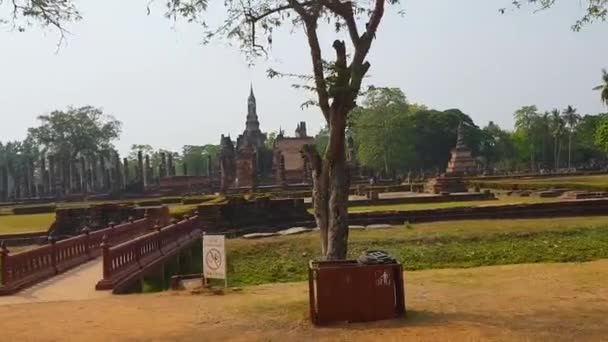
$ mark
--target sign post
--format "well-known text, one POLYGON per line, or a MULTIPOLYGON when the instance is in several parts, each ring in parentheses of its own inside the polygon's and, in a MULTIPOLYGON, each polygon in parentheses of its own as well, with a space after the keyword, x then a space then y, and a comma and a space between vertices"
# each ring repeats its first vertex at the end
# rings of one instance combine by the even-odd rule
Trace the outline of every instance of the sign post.
POLYGON ((203 281, 205 286, 208 279, 225 279, 225 286, 227 289, 226 261, 225 244, 225 235, 213 235, 203 234, 203 281))

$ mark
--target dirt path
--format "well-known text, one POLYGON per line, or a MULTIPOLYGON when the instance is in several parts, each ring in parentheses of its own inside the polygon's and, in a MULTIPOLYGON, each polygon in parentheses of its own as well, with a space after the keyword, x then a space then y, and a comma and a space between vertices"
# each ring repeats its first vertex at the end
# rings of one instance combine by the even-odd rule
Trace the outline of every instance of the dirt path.
POLYGON ((175 293, 121 296, 91 300, 10 305, 0 306, 1 338, 9 341, 291 341, 499 341, 608 341, 608 259, 584 264, 543 264, 488 267, 454 270, 435 270, 406 273, 408 315, 406 319, 368 324, 345 324, 324 328, 313 328, 307 320, 307 290, 304 283, 272 285, 248 288, 222 296, 175 293))
POLYGON ((102 278, 102 259, 99 258, 70 270, 27 289, 21 291, 15 295, 9 296, 0 296, 0 306, 12 304, 79 300, 108 297, 112 295, 107 291, 95 291, 95 284, 102 278))

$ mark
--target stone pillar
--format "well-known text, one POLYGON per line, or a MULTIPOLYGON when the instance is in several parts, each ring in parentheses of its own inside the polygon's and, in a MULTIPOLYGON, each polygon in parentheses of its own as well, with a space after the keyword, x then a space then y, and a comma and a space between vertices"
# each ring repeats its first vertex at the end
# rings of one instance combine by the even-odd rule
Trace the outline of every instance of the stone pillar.
POLYGON ((207 155, 207 176, 211 178, 213 174, 212 169, 213 171, 212 164, 212 160, 211 155, 207 155))
POLYGON ((168 160, 167 165, 167 170, 168 176, 175 176, 175 170, 173 162, 173 157, 172 153, 168 153, 167 160, 168 160))
POLYGON ((128 160, 127 158, 123 158, 123 189, 127 190, 126 189, 129 183, 129 169, 128 160))
POLYGON ((108 168, 106 168, 104 174, 105 174, 104 179, 104 188, 103 186, 104 191, 110 191, 111 189, 111 170, 108 168))
POLYGON ((73 163, 71 159, 70 159, 65 162, 64 187, 65 190, 68 194, 73 192, 73 163))
POLYGON ((141 182, 142 185, 145 185, 144 174, 144 170, 143 155, 141 149, 139 152, 138 150, 137 161, 137 165, 136 170, 137 168, 137 173, 136 178, 137 182, 141 182))
POLYGON ((96 192, 98 188, 98 185, 97 160, 96 156, 92 156, 90 160, 90 184, 91 190, 92 192, 96 192))
POLYGON ((40 175, 42 187, 41 188, 41 192, 38 196, 42 197, 46 196, 48 193, 48 181, 46 167, 46 158, 44 154, 42 154, 40 160, 40 175))
POLYGON ((57 160, 57 169, 58 187, 57 191, 59 196, 62 197, 65 195, 67 186, 68 171, 67 168, 66 161, 61 158, 57 160))
POLYGON ((123 181, 122 183, 123 178, 121 175, 121 169, 120 158, 117 151, 114 154, 115 158, 114 177, 113 183, 114 185, 114 191, 120 191, 123 187, 123 181))
POLYGON ((5 165, 0 165, 0 199, 3 201, 7 201, 8 193, 8 176, 7 171, 8 173, 7 166, 5 165))
POLYGON ((30 170, 29 166, 30 166, 29 160, 26 160, 25 163, 24 173, 22 177, 23 187, 23 191, 22 193, 24 198, 30 198, 31 196, 30 192, 31 188, 30 186, 31 182, 30 175, 30 170))
POLYGON ((48 155, 49 165, 49 173, 48 171, 49 177, 48 181, 49 185, 49 194, 52 196, 56 196, 56 192, 55 183, 56 182, 55 177, 55 156, 51 155, 49 157, 48 155))
POLYGON ((79 177, 80 189, 82 193, 86 193, 89 191, 87 187, 87 174, 85 158, 82 155, 80 158, 79 177))
POLYGON ((109 181, 109 174, 107 171, 105 158, 102 154, 100 157, 100 162, 101 182, 101 187, 100 187, 102 191, 106 191, 108 189, 109 181))
POLYGON ((94 191, 92 185, 92 172, 90 168, 91 167, 87 167, 85 176, 86 180, 86 184, 87 190, 88 192, 92 192, 94 191))
POLYGON ((3 180, 4 176, 4 165, 0 164, 0 201, 4 202, 5 201, 4 194, 4 184, 3 180))
POLYGON ((167 165, 166 154, 163 152, 161 152, 160 154, 161 162, 160 160, 159 170, 158 175, 159 173, 159 178, 162 178, 167 176, 167 172, 166 174, 167 169, 167 165))
POLYGON ((34 159, 30 159, 29 162, 29 176, 30 182, 29 186, 30 190, 30 196, 33 197, 37 197, 37 190, 35 174, 35 164, 34 159))
POLYGON ((150 160, 149 155, 146 155, 145 158, 145 176, 144 185, 146 186, 151 184, 152 182, 152 174, 150 164, 150 160))

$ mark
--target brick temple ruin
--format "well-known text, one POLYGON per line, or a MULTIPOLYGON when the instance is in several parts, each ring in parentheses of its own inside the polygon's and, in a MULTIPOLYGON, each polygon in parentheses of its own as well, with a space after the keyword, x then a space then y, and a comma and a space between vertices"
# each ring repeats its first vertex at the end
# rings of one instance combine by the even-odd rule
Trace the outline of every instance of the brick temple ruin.
POLYGON ((464 176, 475 174, 477 167, 476 159, 472 155, 472 151, 467 146, 464 139, 465 135, 463 123, 460 123, 457 130, 457 139, 456 146, 451 151, 451 157, 445 173, 429 180, 425 187, 427 191, 435 194, 444 193, 454 193, 467 192, 468 190, 466 185, 462 178, 464 176))
POLYGON ((228 136, 222 135, 220 141, 219 167, 220 187, 223 191, 232 188, 254 188, 261 185, 273 185, 286 186, 290 184, 297 184, 310 183, 311 170, 306 160, 302 154, 302 146, 309 144, 314 144, 314 137, 308 136, 305 122, 300 122, 297 126, 294 137, 287 137, 281 129, 271 148, 266 145, 267 135, 261 131, 257 112, 256 99, 251 86, 248 102, 245 130, 236 138, 236 143, 228 136))

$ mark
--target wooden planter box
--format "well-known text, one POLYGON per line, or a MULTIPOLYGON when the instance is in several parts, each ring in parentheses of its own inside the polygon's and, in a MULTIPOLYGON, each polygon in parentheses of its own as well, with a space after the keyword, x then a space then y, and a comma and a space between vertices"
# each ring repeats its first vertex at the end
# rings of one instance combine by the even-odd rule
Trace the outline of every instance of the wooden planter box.
POLYGON ((310 316, 313 323, 319 325, 342 321, 355 322, 373 321, 397 318, 405 314, 405 299, 402 266, 398 263, 392 264, 364 265, 352 260, 344 261, 311 261, 309 265, 309 286, 310 316))

